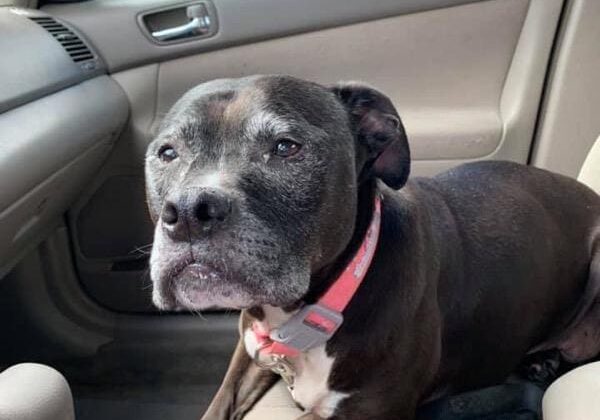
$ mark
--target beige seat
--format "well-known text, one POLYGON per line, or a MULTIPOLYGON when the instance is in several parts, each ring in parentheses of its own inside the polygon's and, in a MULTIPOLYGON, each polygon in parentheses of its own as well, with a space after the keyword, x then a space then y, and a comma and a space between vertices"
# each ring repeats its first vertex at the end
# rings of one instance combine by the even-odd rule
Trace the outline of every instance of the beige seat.
POLYGON ((546 392, 543 399, 543 414, 544 420, 596 420, 600 418, 600 361, 582 366, 564 375, 552 384, 546 392))
MULTIPOLYGON (((555 382, 545 394, 543 404, 544 420, 600 420, 600 362, 584 366, 565 375, 555 382)), ((244 420, 295 420, 303 413, 294 404, 284 384, 280 382, 267 393, 246 416, 244 420)), ((595 143, 588 155, 583 165, 578 179, 600 194, 600 137, 595 143)))
POLYGON ((26 363, 13 366, 0 373, 0 420, 75 420, 73 402, 70 389, 64 377, 53 368, 43 365, 31 363, 26 363))
MULTIPOLYGON (((544 420, 595 420, 600 419, 600 361, 582 366, 562 376, 550 386, 543 399, 543 408, 544 420)), ((600 194, 600 138, 598 138, 588 155, 583 165, 578 179, 600 194)))
POLYGON ((265 395, 245 417, 244 420, 295 420, 304 413, 295 405, 285 384, 280 380, 275 386, 268 391, 265 395))
POLYGON ((591 149, 580 171, 578 180, 587 185, 599 194, 600 194, 600 136, 591 149))

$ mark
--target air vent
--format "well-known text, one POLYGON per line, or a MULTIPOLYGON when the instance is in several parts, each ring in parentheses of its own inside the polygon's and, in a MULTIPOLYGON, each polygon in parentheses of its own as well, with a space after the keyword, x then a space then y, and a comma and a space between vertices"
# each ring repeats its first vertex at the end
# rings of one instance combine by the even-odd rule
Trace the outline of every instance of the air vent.
MULTIPOLYGON (((83 41, 73 32, 68 28, 51 17, 30 17, 30 19, 38 24, 48 31, 65 49, 75 63, 82 64, 95 58, 93 53, 83 41)), ((89 69, 91 67, 85 66, 89 69)))

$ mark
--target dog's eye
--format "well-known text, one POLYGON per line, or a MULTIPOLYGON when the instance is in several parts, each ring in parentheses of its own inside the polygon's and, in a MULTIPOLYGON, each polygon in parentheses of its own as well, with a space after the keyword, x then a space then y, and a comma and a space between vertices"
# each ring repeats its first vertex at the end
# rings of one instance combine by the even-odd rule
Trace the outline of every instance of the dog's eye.
POLYGON ((277 156, 286 158, 295 155, 300 150, 301 146, 300 144, 296 142, 289 139, 281 139, 276 143, 272 153, 277 156))
POLYGON ((172 161, 178 157, 177 153, 172 146, 168 145, 165 145, 160 148, 158 152, 158 156, 163 162, 167 162, 167 163, 172 161))

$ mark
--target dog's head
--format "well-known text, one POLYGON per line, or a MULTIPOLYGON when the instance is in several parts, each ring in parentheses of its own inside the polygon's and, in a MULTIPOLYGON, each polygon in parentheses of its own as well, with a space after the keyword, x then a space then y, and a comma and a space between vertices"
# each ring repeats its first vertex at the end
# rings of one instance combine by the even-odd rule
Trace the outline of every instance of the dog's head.
POLYGON ((410 160, 407 140, 399 117, 390 100, 375 89, 355 83, 341 84, 331 88, 285 76, 257 76, 241 79, 212 81, 194 88, 180 99, 165 118, 157 137, 148 148, 146 163, 147 196, 151 216, 156 226, 154 244, 150 261, 154 304, 163 309, 245 308, 258 305, 286 306, 298 301, 308 290, 311 273, 334 260, 348 244, 353 233, 357 209, 357 191, 361 182, 377 177, 392 188, 400 188, 408 178, 410 160))

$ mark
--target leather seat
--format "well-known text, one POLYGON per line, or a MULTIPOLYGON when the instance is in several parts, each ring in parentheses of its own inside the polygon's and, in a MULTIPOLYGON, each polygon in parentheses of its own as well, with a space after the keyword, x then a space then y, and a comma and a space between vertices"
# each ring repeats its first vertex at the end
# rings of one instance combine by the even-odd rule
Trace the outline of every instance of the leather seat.
POLYGON ((562 376, 549 387, 544 396, 542 406, 544 420, 597 420, 600 416, 600 376, 600 362, 585 365, 573 370, 562 376))
MULTIPOLYGON (((543 400, 543 410, 544 420, 595 420, 600 418, 600 378, 600 361, 582 366, 564 375, 554 382, 547 390, 543 400)), ((589 153, 580 172, 578 179, 600 194, 600 136, 596 141, 589 153)))
POLYGON ((260 401, 258 401, 251 411, 244 417, 244 420, 297 420, 303 413, 294 403, 286 386, 283 381, 279 381, 276 385, 271 388, 260 401))
POLYGON ((580 171, 578 179, 581 182, 587 185, 599 194, 600 194, 600 137, 599 137, 589 152, 580 171))
POLYGON ((0 420, 75 420, 72 395, 68 384, 64 377, 56 370, 45 365, 30 363, 24 363, 9 368, 0 373, 0 420))

